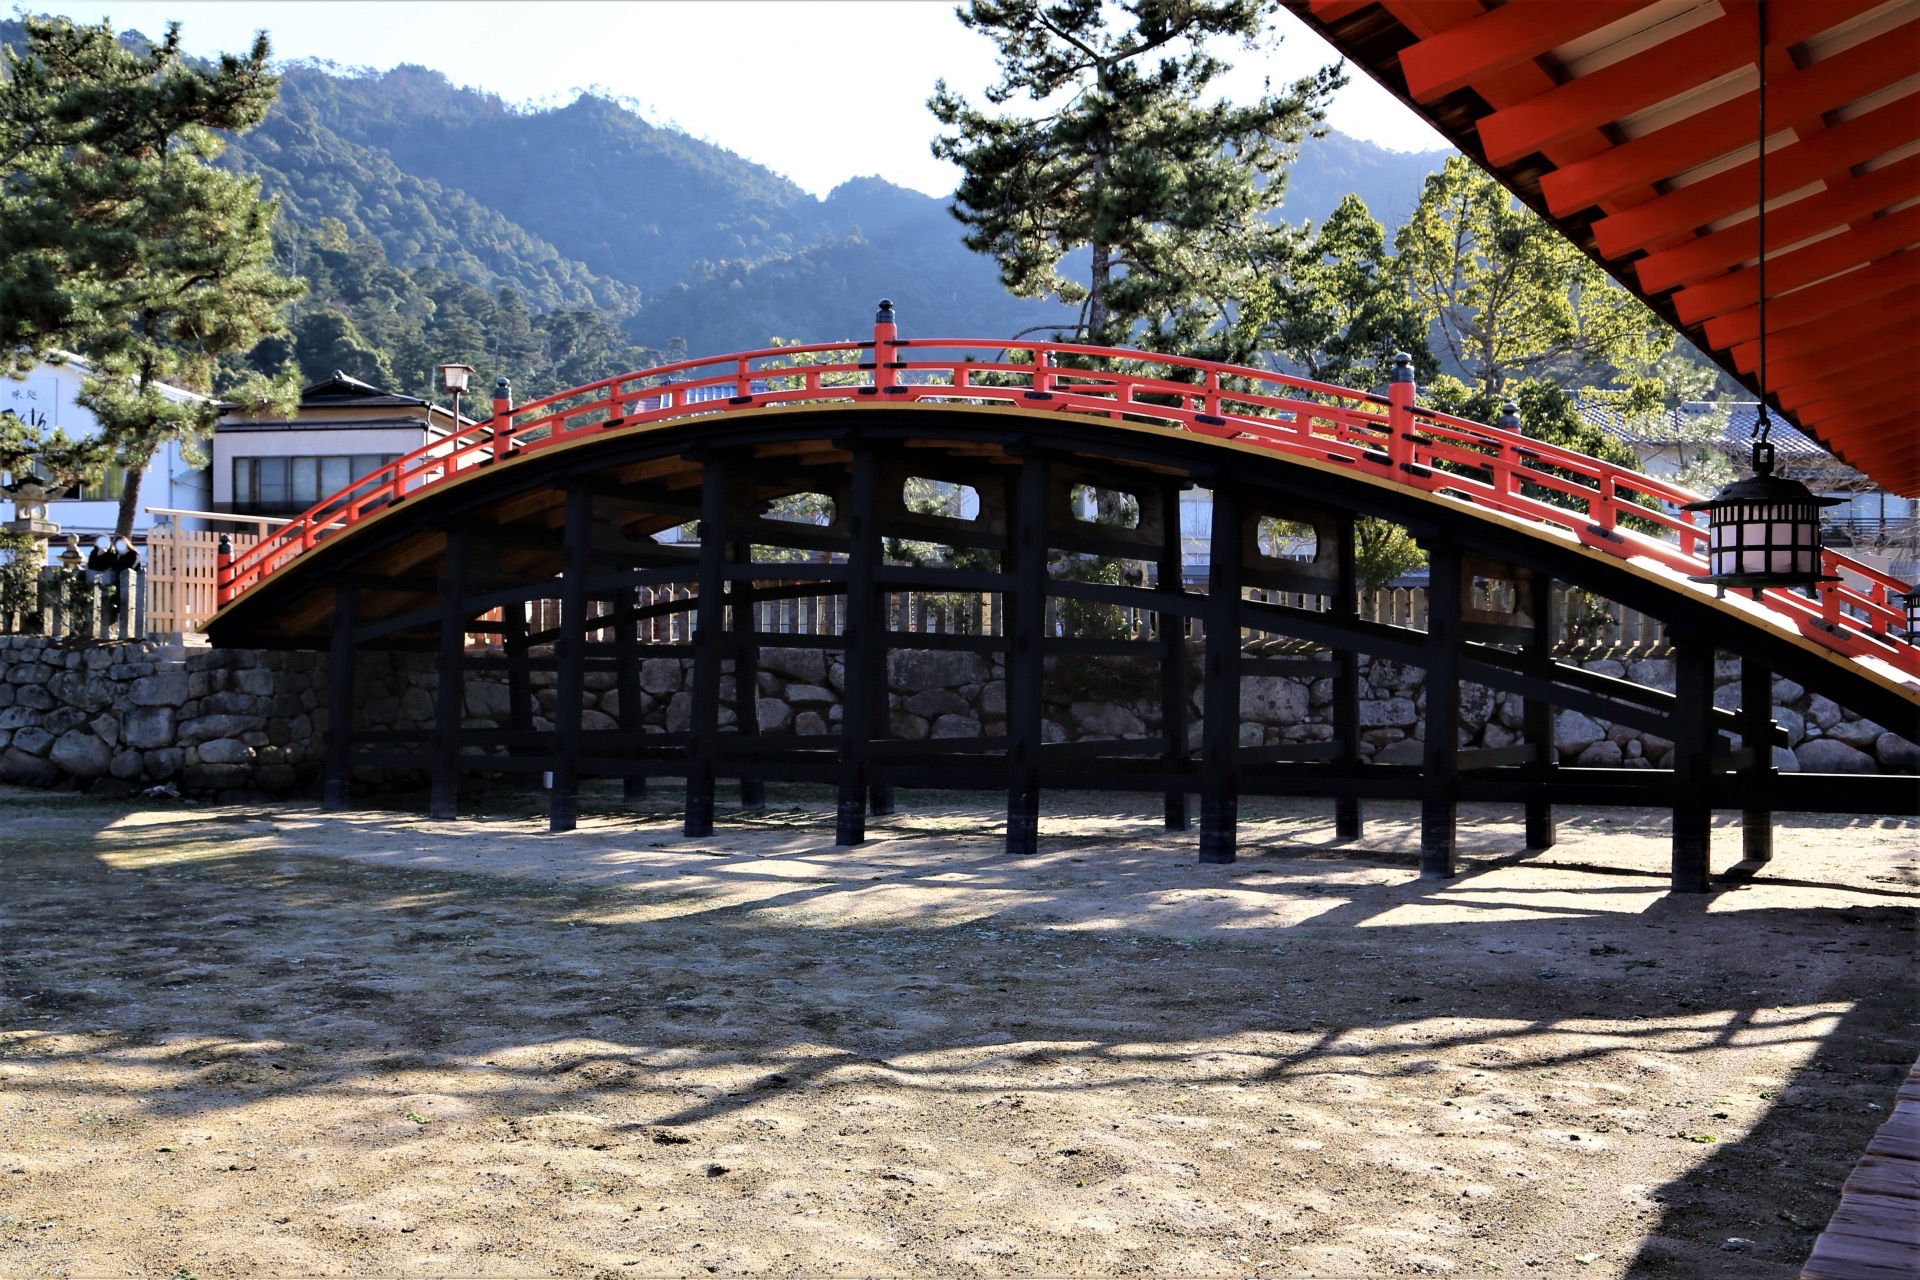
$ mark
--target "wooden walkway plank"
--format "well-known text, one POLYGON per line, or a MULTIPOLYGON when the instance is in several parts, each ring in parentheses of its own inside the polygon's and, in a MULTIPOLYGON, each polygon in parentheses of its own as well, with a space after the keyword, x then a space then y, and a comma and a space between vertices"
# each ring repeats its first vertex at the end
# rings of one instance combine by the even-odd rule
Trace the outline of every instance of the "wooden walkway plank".
POLYGON ((1856 1237, 1825 1234, 1816 1243, 1813 1254, 1801 1274, 1803 1280, 1911 1280, 1920 1273, 1920 1250, 1897 1251, 1897 1246, 1856 1237))
POLYGON ((1897 1094, 1893 1113, 1875 1134, 1842 1189, 1841 1200, 1802 1272, 1802 1280, 1920 1280, 1920 1066, 1918 1062, 1897 1094))

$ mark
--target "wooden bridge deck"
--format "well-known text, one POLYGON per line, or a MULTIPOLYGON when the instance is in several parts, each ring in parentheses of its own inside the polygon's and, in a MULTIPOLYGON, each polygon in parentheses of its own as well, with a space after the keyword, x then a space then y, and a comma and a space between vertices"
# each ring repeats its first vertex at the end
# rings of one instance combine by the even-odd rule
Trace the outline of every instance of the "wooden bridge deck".
POLYGON ((1841 1200, 1802 1272, 1802 1280, 1915 1280, 1920 1277, 1920 1063, 1916 1063, 1896 1097, 1893 1114, 1878 1130, 1844 1186, 1841 1200))

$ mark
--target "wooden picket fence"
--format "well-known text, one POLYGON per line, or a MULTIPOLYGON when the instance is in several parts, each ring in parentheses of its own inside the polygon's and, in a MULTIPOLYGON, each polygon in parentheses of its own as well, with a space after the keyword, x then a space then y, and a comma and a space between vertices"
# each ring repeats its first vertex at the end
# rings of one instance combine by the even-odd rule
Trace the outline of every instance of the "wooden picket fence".
MULTIPOLYGON (((1613 651, 1645 654, 1663 651, 1668 641, 1663 623, 1617 603, 1601 600, 1571 586, 1554 588, 1555 648, 1562 651, 1613 651)), ((1007 609, 1000 593, 901 591, 886 594, 888 630, 906 634, 1000 636, 1006 633, 1007 609)), ((805 584, 762 580, 755 586, 795 592, 752 605, 753 628, 777 647, 779 635, 831 636, 845 634, 845 596, 802 592, 805 584)), ((690 643, 694 637, 696 593, 691 583, 637 589, 638 636, 648 643, 690 643)), ((1361 619, 1422 631, 1427 621, 1427 592, 1423 586, 1400 586, 1364 594, 1358 609, 1361 619)), ((1158 612, 1145 608, 1098 605, 1100 634, 1109 639, 1150 639, 1158 634, 1158 612)), ((1255 589, 1247 598, 1298 609, 1325 611, 1329 602, 1325 596, 1255 589)), ((537 634, 559 628, 560 601, 542 598, 526 605, 529 632, 537 634)), ((1049 600, 1044 633, 1057 636, 1084 633, 1060 600, 1049 600)), ((1200 618, 1186 618, 1183 631, 1190 639, 1205 636, 1200 618)), ((590 617, 609 616, 613 606, 603 601, 589 605, 590 617)), ((491 634, 475 634, 471 643, 483 646, 499 643, 491 634)), ((1477 601, 1498 608, 1498 601, 1477 601)))
MULTIPOLYGON (((148 580, 148 624, 153 634, 194 633, 217 611, 217 558, 220 533, 183 530, 171 524, 150 530, 146 550, 146 576, 148 580)), ((228 534, 236 554, 260 541, 258 533, 228 534)))
MULTIPOLYGON (((146 634, 195 633, 216 610, 216 559, 220 535, 164 525, 150 533, 143 582, 146 634)), ((1664 624, 1617 603, 1600 600, 1564 584, 1555 588, 1556 649, 1658 652, 1667 644, 1664 624)), ((1007 609, 1000 593, 903 591, 887 594, 887 627, 903 634, 1004 636, 1007 609)), ((845 596, 807 591, 805 582, 757 581, 756 586, 778 596, 752 604, 753 628, 764 635, 832 636, 845 633, 845 596)), ((637 633, 647 643, 684 644, 693 640, 695 591, 691 582, 636 589, 637 633)), ((1359 616, 1377 623, 1420 630, 1426 627, 1427 593, 1423 586, 1406 585, 1361 594, 1359 616)), ((1151 609, 1097 605, 1101 633, 1113 638, 1149 638, 1157 634, 1158 615, 1151 609)), ((559 627, 560 601, 556 598, 532 600, 525 606, 529 632, 536 635, 559 627)), ((1248 598, 1320 612, 1330 603, 1320 595, 1249 590, 1248 598)), ((1054 599, 1048 603, 1045 634, 1076 633, 1076 614, 1054 599)), ((229 533, 236 554, 258 542, 259 533, 229 533)), ((494 633, 474 633, 469 643, 482 647, 500 643, 494 633)), ((1205 635, 1200 619, 1188 618, 1183 627, 1189 638, 1205 635)), ((591 616, 607 616, 613 607, 604 601, 592 604, 591 616)), ((1204 581, 1188 584, 1188 590, 1204 590, 1204 581)), ((1084 622, 1088 607, 1082 606, 1077 618, 1084 622)))

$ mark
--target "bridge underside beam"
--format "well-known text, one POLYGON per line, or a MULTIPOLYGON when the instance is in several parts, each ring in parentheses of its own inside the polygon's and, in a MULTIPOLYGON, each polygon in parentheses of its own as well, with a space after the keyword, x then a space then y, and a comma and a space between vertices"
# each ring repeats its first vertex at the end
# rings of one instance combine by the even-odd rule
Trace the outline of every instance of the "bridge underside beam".
MULTIPOLYGON (((1714 809, 1744 813, 1748 860, 1764 860, 1772 811, 1911 812, 1920 807, 1911 778, 1782 776, 1772 767, 1769 677, 1779 673, 1855 707, 1871 681, 1699 597, 1447 500, 1384 492, 1348 474, 1313 472, 1283 460, 1209 457, 1207 441, 1144 433, 1104 442, 1085 429, 1009 430, 1004 418, 942 419, 937 433, 910 414, 809 436, 786 424, 612 442, 520 472, 511 491, 472 485, 381 518, 386 537, 327 545, 229 622, 221 643, 328 645, 332 649, 326 803, 344 806, 354 767, 428 772, 436 817, 456 813, 458 780, 484 774, 528 786, 551 774, 553 829, 575 822, 578 778, 621 778, 634 798, 655 778, 685 779, 687 834, 711 831, 718 782, 737 780, 743 804, 758 803, 768 781, 814 782, 838 788, 837 840, 856 844, 898 786, 1006 791, 1009 852, 1034 852, 1044 791, 1068 788, 1160 794, 1170 830, 1186 826, 1188 796, 1201 797, 1200 859, 1234 859, 1241 796, 1327 798, 1338 839, 1357 838, 1366 801, 1419 801, 1423 871, 1451 875, 1460 802, 1521 805, 1528 847, 1552 845, 1554 806, 1649 805, 1674 812, 1675 886, 1705 888, 1707 829, 1714 809), (1662 690, 1554 660, 1554 583, 1571 582, 1669 619, 1674 633, 1714 638, 1681 647, 1676 687, 1662 690), (1359 616, 1354 528, 1363 514, 1400 522, 1428 546, 1432 568, 1427 629, 1382 625, 1359 616), (1047 742, 1041 713, 1094 657, 1138 667, 1159 709, 1135 740, 1047 742), (910 738, 888 675, 919 653, 971 654, 984 679, 1005 679, 1005 709, 949 718, 930 737, 910 738), (353 728, 355 655, 407 648, 438 654, 442 699, 429 730, 353 728), (1428 688, 1422 766, 1365 763, 1361 656, 1424 669, 1428 688), (820 649, 840 671, 841 721, 814 735, 763 717, 758 690, 767 649, 820 649), (1674 740, 1674 769, 1584 769, 1560 765, 1552 740, 1557 710, 1570 708, 1674 740), (1241 738, 1246 682, 1283 674, 1330 681, 1324 741, 1270 743, 1241 738), (1521 744, 1473 752, 1455 743, 1462 681, 1523 699, 1521 744), (641 671, 662 658, 693 668, 666 727, 643 724, 641 671), (460 702, 467 679, 505 671, 508 727, 470 727, 460 702), (1181 491, 1198 486, 1212 495, 1204 576, 1183 563, 1181 491), (1739 710, 1711 705, 1715 649, 1745 659, 1739 710), (581 719, 588 686, 619 690, 618 716, 581 719), (1315 547, 1305 560, 1279 554, 1282 532, 1315 547)), ((1896 731, 1920 729, 1920 713, 1894 695, 1864 710, 1896 731)))

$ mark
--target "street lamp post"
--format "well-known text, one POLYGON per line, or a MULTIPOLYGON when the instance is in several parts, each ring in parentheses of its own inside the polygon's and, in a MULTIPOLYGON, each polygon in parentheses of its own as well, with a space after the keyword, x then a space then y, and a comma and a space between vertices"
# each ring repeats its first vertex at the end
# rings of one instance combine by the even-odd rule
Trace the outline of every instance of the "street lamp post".
POLYGON ((468 387, 470 378, 475 371, 473 367, 458 363, 446 363, 435 366, 443 388, 452 394, 454 409, 453 433, 458 434, 461 425, 460 402, 462 394, 468 387))

